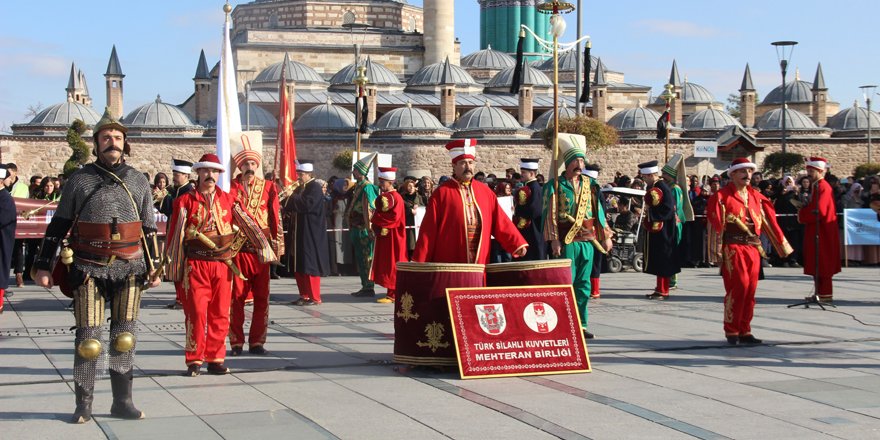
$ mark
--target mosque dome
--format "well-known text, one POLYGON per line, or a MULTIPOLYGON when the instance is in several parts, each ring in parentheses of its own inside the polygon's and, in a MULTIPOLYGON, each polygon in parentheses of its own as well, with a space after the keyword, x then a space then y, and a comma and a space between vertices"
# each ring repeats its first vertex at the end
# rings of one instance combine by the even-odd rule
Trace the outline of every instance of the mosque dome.
POLYGON ((100 120, 101 116, 95 110, 88 106, 70 100, 50 106, 42 110, 28 123, 22 125, 49 126, 70 126, 74 120, 81 120, 88 126, 93 126, 100 120))
POLYGON ((472 76, 459 66, 447 62, 434 63, 422 68, 411 77, 407 84, 410 86, 435 86, 445 84, 451 84, 467 86, 479 86, 472 76))
POLYGON ((499 70, 515 66, 515 59, 509 55, 503 52, 494 50, 489 45, 487 48, 470 54, 461 59, 460 65, 466 69, 486 69, 499 70))
MULTIPOLYGON (((326 85, 326 82, 319 73, 309 66, 293 60, 288 60, 286 70, 288 81, 297 84, 311 84, 326 85)), ((254 87, 265 88, 278 89, 278 85, 281 75, 283 61, 271 65, 262 70, 253 81, 254 87)))
MULTIPOLYGON (((398 85, 402 83, 394 73, 382 64, 374 62, 368 57, 365 64, 366 70, 365 74, 368 78, 370 84, 377 85, 398 85)), ((353 81, 357 74, 357 69, 353 63, 344 67, 335 74, 330 80, 331 86, 354 86, 353 81)))
POLYGON ((417 137, 421 138, 430 137, 442 137, 447 138, 452 134, 452 130, 444 126, 434 115, 427 111, 422 109, 412 107, 412 103, 408 103, 405 107, 397 108, 388 112, 376 121, 370 137, 417 137))
POLYGON ((656 130, 657 122, 661 115, 657 112, 651 109, 639 106, 639 107, 624 110, 616 114, 606 123, 620 131, 635 130, 656 130))
POLYGON ((141 106, 130 112, 121 122, 128 127, 149 128, 192 128, 197 126, 186 112, 177 106, 165 103, 161 101, 161 97, 157 96, 155 101, 141 106))
MULTIPOLYGON (((798 111, 788 108, 785 114, 786 130, 797 130, 816 129, 818 128, 814 121, 804 114, 798 111)), ((777 108, 769 111, 764 114, 757 123, 756 126, 759 130, 781 130, 781 118, 782 110, 777 108)))
MULTIPOLYGON (((813 101, 812 83, 800 80, 797 80, 786 84, 785 89, 785 99, 787 103, 809 103, 813 101)), ((763 105, 772 104, 781 104, 783 95, 781 84, 769 92, 761 104, 763 105)))
MULTIPOLYGON (((522 84, 527 85, 532 85, 538 87, 552 87, 553 83, 544 73, 537 69, 525 64, 522 74, 522 84)), ((509 89, 511 85, 515 67, 508 67, 496 74, 486 85, 487 88, 505 88, 509 89)))
POLYGON ((487 102, 484 106, 478 107, 471 110, 462 115, 453 125, 453 129, 462 131, 467 130, 508 129, 523 129, 517 119, 507 112, 500 108, 490 106, 487 102))
MULTIPOLYGON (((857 101, 853 106, 842 110, 827 120, 826 127, 836 131, 862 130, 863 131, 868 129, 868 110, 864 108, 858 107, 857 101)), ((870 112, 871 124, 870 124, 872 132, 880 128, 880 116, 874 111, 870 112)))
MULTIPOLYGON (((252 103, 249 105, 250 111, 250 125, 249 123, 251 129, 268 129, 277 130, 278 122, 272 113, 252 103)), ((248 114, 247 110, 248 106, 246 103, 239 103, 239 109, 242 128, 246 128, 248 121, 248 114)))
MULTIPOLYGON (((570 50, 563 53, 559 56, 558 66, 559 72, 572 72, 583 68, 583 65, 577 62, 577 55, 579 52, 575 50, 570 50)), ((553 71, 553 59, 551 58, 542 61, 537 67, 543 71, 553 71)), ((590 60, 591 71, 594 73, 598 65, 598 58, 591 55, 590 60)))
POLYGON ((741 126, 741 124, 732 116, 726 112, 719 110, 709 108, 697 112, 691 115, 684 121, 682 125, 685 130, 720 130, 732 125, 741 126))
MULTIPOLYGON (((682 85, 682 104, 709 104, 715 102, 715 97, 704 87, 695 83, 685 81, 682 85)), ((665 101, 658 96, 654 101, 654 105, 665 105, 665 101)))
POLYGON ((295 130, 300 131, 310 130, 315 131, 353 131, 356 127, 356 117, 352 112, 342 107, 334 105, 329 99, 326 104, 316 106, 304 112, 295 123, 295 130))
POLYGON ((684 82, 683 85, 682 95, 683 103, 687 104, 696 103, 711 103, 715 101, 714 96, 704 87, 698 84, 689 82, 684 82))
MULTIPOLYGON (((551 109, 541 114, 537 119, 535 119, 530 127, 535 130, 543 130, 549 127, 553 124, 554 109, 551 109)), ((576 109, 568 107, 564 101, 560 111, 560 119, 568 119, 575 118, 577 115, 576 109)))
POLYGON ((410 129, 421 130, 442 130, 446 129, 440 121, 432 114, 425 110, 413 107, 409 102, 406 107, 397 108, 390 111, 383 115, 375 124, 375 131, 410 129))

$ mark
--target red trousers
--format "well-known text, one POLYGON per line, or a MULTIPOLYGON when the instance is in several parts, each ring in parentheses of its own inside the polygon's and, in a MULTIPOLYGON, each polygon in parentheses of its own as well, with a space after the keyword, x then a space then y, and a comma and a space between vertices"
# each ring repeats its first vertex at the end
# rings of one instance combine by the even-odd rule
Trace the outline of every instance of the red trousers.
POLYGON ((724 329, 726 336, 747 335, 751 334, 750 323, 753 317, 755 302, 755 295, 761 263, 761 258, 758 250, 755 246, 736 244, 725 244, 722 249, 722 276, 726 293, 724 305, 724 329))
POLYGON ((232 273, 228 266, 220 261, 189 260, 188 284, 186 300, 184 304, 186 319, 186 337, 185 356, 187 365, 196 364, 200 365, 204 362, 224 362, 226 351, 226 339, 229 328, 229 314, 232 292, 232 273))
POLYGON ((320 277, 297 272, 294 275, 301 298, 308 300, 312 300, 317 303, 321 303, 320 288, 320 277))
POLYGON ((669 292, 670 284, 670 277, 665 277, 657 276, 657 281, 655 291, 660 293, 664 295, 664 296, 668 296, 669 292))
POLYGON ((5 289, 0 289, 0 311, 2 311, 4 306, 4 303, 5 289))
POLYGON ((235 259, 235 263, 247 281, 242 280, 238 277, 233 277, 233 284, 231 310, 231 317, 229 335, 230 345, 234 347, 240 347, 244 345, 244 334, 243 330, 245 317, 244 307, 246 298, 252 295, 253 299, 253 309, 251 325, 249 332, 248 343, 250 347, 261 346, 265 343, 268 328, 270 268, 268 264, 260 263, 254 253, 240 252, 235 259))
POLYGON ((183 280, 179 282, 174 282, 175 289, 176 293, 176 302, 181 304, 185 304, 184 303, 186 297, 186 293, 183 280))

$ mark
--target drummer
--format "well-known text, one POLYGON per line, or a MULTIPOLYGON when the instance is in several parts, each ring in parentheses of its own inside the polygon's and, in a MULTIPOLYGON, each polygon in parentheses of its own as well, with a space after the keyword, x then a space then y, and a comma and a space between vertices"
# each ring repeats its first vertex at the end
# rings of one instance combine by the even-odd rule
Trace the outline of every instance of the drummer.
POLYGON ((445 145, 452 159, 453 177, 439 186, 429 200, 412 259, 415 262, 441 262, 487 264, 489 257, 490 237, 494 237, 506 251, 518 258, 525 255, 529 245, 501 208, 493 191, 485 184, 473 179, 476 167, 476 139, 457 139, 445 145))
POLYGON ((558 137, 559 154, 564 162, 565 168, 563 172, 547 182, 544 186, 544 238, 551 243, 551 256, 557 258, 561 256, 572 261, 572 280, 584 335, 588 339, 593 339, 593 334, 587 330, 588 309, 591 287, 591 274, 593 267, 593 259, 596 252, 606 253, 611 247, 611 234, 607 226, 600 192, 593 179, 584 175, 586 142, 585 136, 565 133, 560 133, 558 137))

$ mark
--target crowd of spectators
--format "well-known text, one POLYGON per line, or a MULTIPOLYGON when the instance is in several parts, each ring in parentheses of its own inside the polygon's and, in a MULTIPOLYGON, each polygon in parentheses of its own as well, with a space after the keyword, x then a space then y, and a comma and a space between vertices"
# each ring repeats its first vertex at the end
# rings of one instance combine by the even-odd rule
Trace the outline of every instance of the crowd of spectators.
MULTIPOLYGON (((798 267, 802 265, 803 226, 796 221, 797 209, 809 200, 811 185, 805 174, 789 175, 765 178, 760 171, 753 174, 752 185, 773 201, 783 231, 796 252, 784 259, 774 258, 761 262, 766 266, 798 267)), ((709 197, 727 184, 726 175, 690 175, 687 191, 696 219, 684 224, 681 245, 683 267, 708 267, 712 265, 706 251, 707 237, 705 211, 709 197)), ((335 275, 352 275, 356 273, 351 254, 351 245, 348 241, 346 211, 350 200, 352 183, 348 179, 332 176, 326 181, 321 180, 327 205, 330 244, 331 272, 335 275)), ((845 209, 867 208, 871 198, 880 198, 880 176, 874 175, 858 179, 851 176, 842 179, 830 173, 826 179, 834 190, 836 207, 839 214, 845 209)), ((9 176, 2 181, 2 187, 16 197, 55 201, 59 200, 64 182, 63 174, 56 177, 35 175, 23 180, 15 163, 8 163, 9 176)), ((617 230, 637 232, 643 206, 642 197, 606 192, 605 205, 609 223, 617 230)), ((436 182, 429 176, 419 178, 407 176, 396 185, 406 205, 407 225, 414 226, 417 207, 425 206, 436 186, 448 180, 449 176, 441 176, 436 182)), ((513 168, 508 168, 503 177, 490 173, 479 172, 473 177, 491 187, 499 197, 510 196, 523 184, 520 174, 513 168)), ((18 285, 28 278, 27 274, 37 240, 17 240, 13 256, 13 269, 18 285)), ((877 265, 880 261, 880 246, 849 246, 845 255, 851 265, 877 265)), ((605 180, 603 188, 622 187, 645 190, 647 185, 640 179, 618 173, 611 179, 605 180)), ((170 181, 166 174, 161 172, 148 179, 152 181, 154 199, 158 205, 167 193, 170 181)), ((410 254, 414 248, 416 236, 414 229, 408 229, 407 247, 410 254)), ((509 261, 509 257, 499 253, 492 261, 509 261)), ((546 181, 543 174, 537 174, 537 181, 542 184, 546 181)), ((774 255, 769 248, 769 243, 764 243, 768 255, 774 255)), ((272 173, 268 173, 265 178, 274 180, 272 173)))

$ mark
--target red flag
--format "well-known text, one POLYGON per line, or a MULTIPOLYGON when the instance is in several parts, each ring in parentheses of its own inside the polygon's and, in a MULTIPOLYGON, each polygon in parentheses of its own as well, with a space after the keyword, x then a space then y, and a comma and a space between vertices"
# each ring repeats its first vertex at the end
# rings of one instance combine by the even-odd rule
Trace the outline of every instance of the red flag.
POLYGON ((285 188, 292 184, 297 178, 296 165, 296 147, 292 122, 290 116, 288 91, 286 85, 287 78, 286 71, 287 62, 288 58, 285 55, 285 61, 282 65, 282 70, 279 88, 279 111, 277 137, 275 160, 274 167, 276 179, 279 179, 282 188, 285 188))

